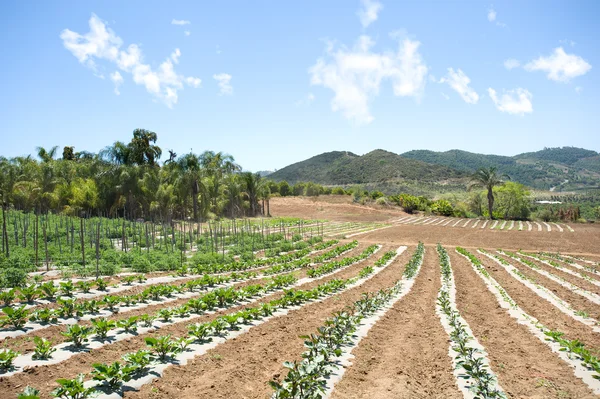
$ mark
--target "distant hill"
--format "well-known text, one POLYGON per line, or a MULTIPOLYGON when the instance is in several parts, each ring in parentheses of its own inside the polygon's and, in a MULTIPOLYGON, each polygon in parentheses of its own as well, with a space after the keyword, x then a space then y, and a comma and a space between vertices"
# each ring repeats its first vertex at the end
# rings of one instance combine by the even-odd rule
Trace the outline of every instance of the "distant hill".
POLYGON ((540 151, 519 154, 512 157, 480 154, 457 150, 452 150, 444 152, 436 152, 425 150, 408 151, 401 156, 430 163, 449 167, 466 172, 471 173, 482 167, 496 166, 500 173, 506 174, 513 180, 537 189, 548 189, 561 186, 563 190, 570 189, 579 189, 589 187, 597 187, 600 180, 600 164, 597 152, 573 147, 564 147, 560 148, 546 148, 540 151))
POLYGON ((278 181, 285 180, 291 183, 295 183, 299 181, 310 181, 321 184, 332 185, 343 185, 410 180, 416 180, 434 182, 454 178, 464 177, 464 173, 444 166, 432 165, 416 160, 406 158, 384 150, 375 150, 362 156, 349 152, 336 151, 321 154, 301 162, 290 165, 271 174, 268 178, 278 181))
POLYGON ((594 151, 572 147, 546 148, 540 151, 520 154, 513 157, 473 153, 460 150, 437 152, 426 150, 413 150, 400 155, 387 151, 378 149, 361 156, 350 152, 342 151, 327 152, 288 166, 270 174, 268 178, 278 181, 285 180, 292 184, 301 181, 309 181, 326 185, 343 185, 361 184, 374 188, 382 187, 390 189, 402 186, 406 183, 434 186, 466 186, 470 175, 478 169, 484 167, 496 166, 500 173, 506 174, 513 180, 538 189, 572 190, 596 187, 600 186, 600 154, 594 151))

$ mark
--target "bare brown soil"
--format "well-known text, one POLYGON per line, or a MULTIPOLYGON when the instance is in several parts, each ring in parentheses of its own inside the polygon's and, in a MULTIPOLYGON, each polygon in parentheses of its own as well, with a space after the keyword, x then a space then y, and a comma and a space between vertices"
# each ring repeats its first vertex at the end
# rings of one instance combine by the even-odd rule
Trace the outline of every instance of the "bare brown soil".
POLYGON ((502 308, 498 304, 495 297, 487 289, 483 281, 475 274, 467 260, 449 250, 457 288, 457 303, 459 311, 488 353, 492 369, 497 373, 499 382, 510 398, 592 398, 596 397, 582 381, 575 377, 570 367, 556 356, 548 347, 531 334, 526 327, 518 323, 502 308))
POLYGON ((283 361, 300 359, 303 350, 303 340, 297 336, 313 332, 334 312, 340 310, 359 298, 363 292, 370 292, 392 286, 395 281, 400 278, 409 255, 408 251, 380 273, 359 287, 344 292, 322 302, 309 304, 284 316, 273 319, 252 329, 236 339, 232 339, 210 351, 206 355, 198 357, 183 367, 178 366, 169 368, 161 379, 142 388, 140 392, 128 393, 125 398, 155 398, 268 398, 272 392, 267 382, 272 379, 281 380, 285 375, 285 370, 282 366, 283 361))
POLYGON ((449 340, 435 312, 436 299, 441 285, 438 260, 434 247, 428 247, 425 255, 422 269, 410 293, 394 305, 352 352, 355 357, 340 383, 335 386, 333 399, 353 398, 376 398, 380 399, 393 398, 422 398, 457 399, 463 397, 454 380, 451 361, 448 355, 449 340))
MULTIPOLYGON (((75 378, 78 373, 89 373, 92 363, 111 363, 121 358, 123 354, 146 348, 144 341, 145 337, 153 336, 157 337, 170 334, 174 337, 187 336, 187 326, 192 323, 201 323, 213 320, 219 316, 236 312, 248 306, 242 304, 207 315, 203 315, 191 321, 187 320, 171 324, 158 330, 113 343, 91 351, 79 353, 65 361, 51 366, 39 366, 22 373, 16 374, 10 377, 0 377, 0 394, 7 392, 16 397, 17 389, 29 385, 35 386, 43 392, 49 392, 56 387, 55 380, 59 378, 75 378)), ((302 285, 298 289, 310 289, 329 280, 340 278, 350 278, 356 276, 363 267, 371 265, 386 251, 393 248, 384 246, 379 253, 359 263, 341 270, 320 280, 313 281, 302 285)), ((259 299, 250 306, 255 306, 281 297, 282 293, 278 292, 259 299)), ((402 259, 406 260, 407 252, 402 259)))

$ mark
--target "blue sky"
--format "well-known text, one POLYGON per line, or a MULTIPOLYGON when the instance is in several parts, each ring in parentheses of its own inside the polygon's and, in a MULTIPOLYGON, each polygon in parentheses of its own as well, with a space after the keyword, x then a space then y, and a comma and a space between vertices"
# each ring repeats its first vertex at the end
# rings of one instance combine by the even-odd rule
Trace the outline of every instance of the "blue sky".
POLYGON ((1 155, 12 156, 34 153, 36 146, 73 145, 79 150, 97 151, 117 140, 128 141, 134 128, 145 128, 158 133, 160 147, 178 152, 213 150, 231 153, 244 168, 252 170, 277 169, 325 151, 346 150, 361 154, 380 148, 399 153, 414 149, 446 150, 456 148, 470 151, 508 155, 550 147, 572 145, 600 151, 599 77, 600 49, 598 19, 600 3, 594 1, 366 1, 327 1, 223 1, 215 2, 103 1, 1 2, 0 43, 4 53, 0 77, 4 94, 0 99, 0 127, 3 137, 1 155))

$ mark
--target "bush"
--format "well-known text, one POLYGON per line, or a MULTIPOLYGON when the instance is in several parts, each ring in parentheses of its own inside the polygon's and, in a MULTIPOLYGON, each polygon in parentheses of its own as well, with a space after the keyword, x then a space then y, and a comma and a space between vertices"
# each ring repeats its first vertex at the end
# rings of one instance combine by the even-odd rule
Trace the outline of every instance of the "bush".
POLYGON ((431 209, 433 213, 435 213, 439 215, 447 216, 451 216, 454 214, 454 210, 451 203, 450 202, 446 200, 441 199, 436 201, 431 205, 431 209))
POLYGON ((336 195, 346 195, 346 191, 341 187, 336 187, 332 189, 331 194, 336 195))
POLYGON ((131 265, 132 269, 136 272, 141 273, 147 273, 152 271, 153 269, 152 265, 148 259, 144 257, 140 256, 137 256, 133 261, 131 265))
POLYGON ((9 268, 2 270, 0 277, 0 284, 4 287, 12 288, 25 286, 27 278, 27 273, 22 269, 13 267, 9 267, 9 268))

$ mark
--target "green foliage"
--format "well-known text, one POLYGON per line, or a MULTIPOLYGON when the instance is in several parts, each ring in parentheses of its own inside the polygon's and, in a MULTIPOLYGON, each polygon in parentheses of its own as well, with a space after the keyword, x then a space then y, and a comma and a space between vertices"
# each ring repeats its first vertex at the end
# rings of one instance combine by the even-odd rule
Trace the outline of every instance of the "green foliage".
POLYGON ((39 337, 35 336, 34 339, 35 346, 34 353, 32 357, 33 360, 44 360, 51 359, 52 355, 56 350, 53 346, 52 342, 44 338, 39 337))
POLYGON ((529 197, 530 193, 521 183, 507 182, 501 186, 493 188, 496 199, 494 206, 494 214, 504 219, 510 219, 525 220, 529 217, 530 211, 529 207, 530 199, 529 197))
POLYGON ((73 342, 73 345, 78 348, 83 346, 88 340, 89 334, 90 336, 92 332, 92 328, 84 326, 77 324, 67 326, 67 331, 60 333, 66 337, 66 342, 73 342))
POLYGON ((50 393, 54 397, 64 399, 84 399, 92 397, 97 391, 94 387, 84 388, 84 374, 80 374, 74 379, 59 379, 56 381, 60 386, 50 393))
POLYGON ((6 307, 1 310, 6 315, 0 319, 0 326, 4 327, 8 325, 12 326, 15 329, 21 329, 26 323, 28 319, 29 311, 27 310, 25 305, 18 307, 6 307))
POLYGON ((13 288, 18 287, 22 287, 26 284, 27 278, 27 274, 25 269, 13 267, 10 267, 5 269, 0 272, 0 285, 3 287, 13 288))
POLYGON ((0 351, 0 370, 8 370, 12 368, 14 359, 18 357, 19 353, 14 351, 10 349, 4 349, 0 351))
POLYGON ((22 392, 17 395, 17 399, 40 399, 40 395, 39 397, 40 392, 39 390, 30 386, 26 386, 26 387, 23 392, 22 392))
POLYGON ((441 200, 434 201, 431 205, 431 209, 433 213, 444 216, 453 216, 454 214, 454 209, 452 205, 448 200, 440 199, 441 200))
POLYGON ((113 391, 119 388, 123 383, 128 381, 131 379, 134 368, 127 365, 123 365, 117 361, 109 365, 102 363, 94 363, 92 372, 93 380, 102 381, 109 389, 113 391))

